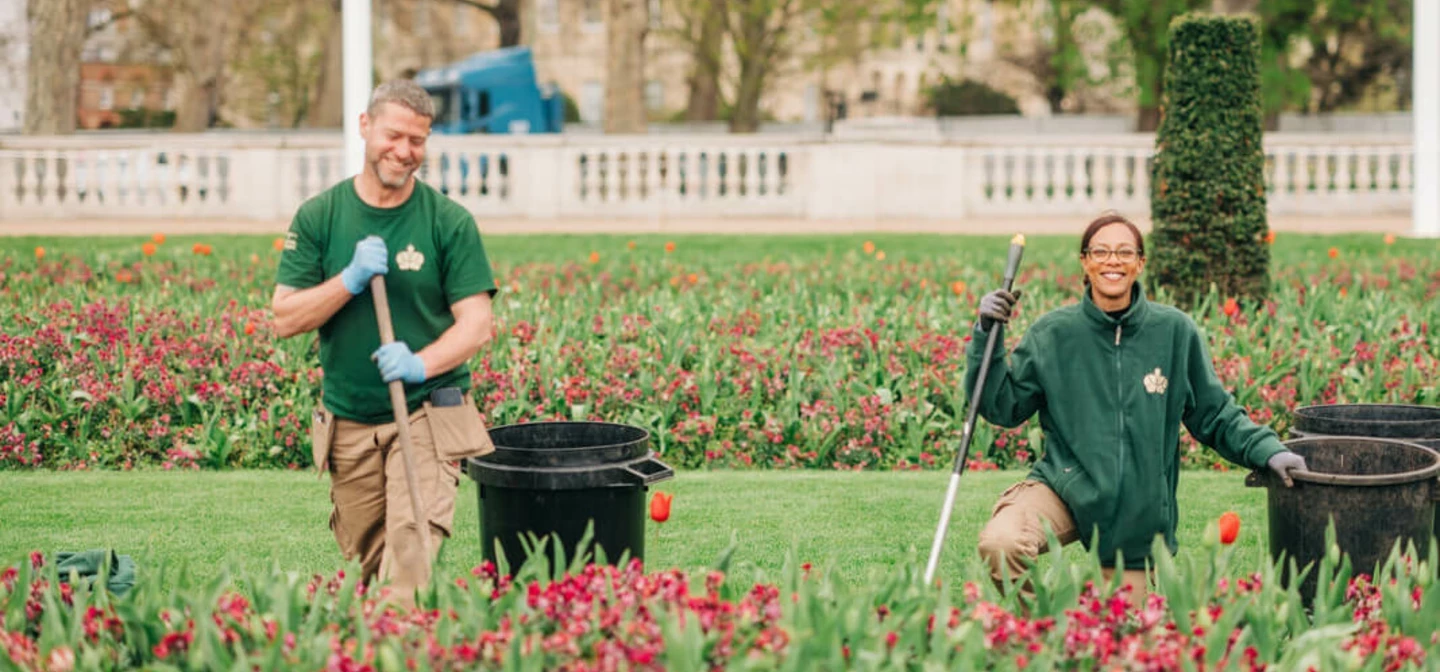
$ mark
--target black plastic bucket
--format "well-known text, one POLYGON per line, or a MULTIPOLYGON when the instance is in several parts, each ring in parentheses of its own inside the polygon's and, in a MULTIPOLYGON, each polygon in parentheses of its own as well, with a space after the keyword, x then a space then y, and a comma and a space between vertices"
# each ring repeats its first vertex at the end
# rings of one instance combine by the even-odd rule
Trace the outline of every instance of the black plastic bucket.
POLYGON ((567 559, 576 557, 577 552, 596 550, 591 546, 579 547, 587 527, 593 522, 592 545, 603 549, 607 562, 616 563, 626 551, 632 559, 644 559, 646 493, 650 484, 674 477, 674 470, 654 457, 647 430, 627 425, 595 422, 535 422, 494 427, 489 433, 496 450, 488 455, 467 460, 466 473, 479 485, 480 533, 484 558, 495 561, 497 541, 513 571, 526 560, 524 540, 531 534, 548 539, 547 554, 558 538, 567 559))
POLYGON ((1389 404, 1330 404, 1308 406, 1297 408, 1291 437, 1298 438, 1320 435, 1333 436, 1361 436, 1404 440, 1440 449, 1440 406, 1389 404))
MULTIPOLYGON (((1291 438, 1307 438, 1323 436, 1359 436, 1392 439, 1413 443, 1440 452, 1440 407, 1434 406, 1391 404, 1332 404, 1301 407, 1295 411, 1294 427, 1290 433, 1291 438)), ((1440 509, 1438 509, 1433 533, 1440 538, 1440 509)))
POLYGON ((1333 518, 1338 548, 1350 557, 1352 572, 1370 574, 1385 560, 1398 539, 1403 546, 1412 540, 1418 548, 1427 548, 1434 524, 1435 502, 1440 496, 1440 453, 1414 444, 1388 439, 1337 436, 1287 440, 1286 447, 1306 459, 1307 471, 1292 473, 1294 487, 1288 487, 1269 471, 1254 471, 1245 479, 1248 486, 1268 488, 1269 551, 1275 560, 1283 554, 1287 558, 1286 581, 1292 580, 1287 569, 1291 558, 1300 570, 1310 563, 1316 564, 1299 589, 1308 603, 1315 591, 1314 573, 1326 551, 1325 538, 1327 527, 1333 518))

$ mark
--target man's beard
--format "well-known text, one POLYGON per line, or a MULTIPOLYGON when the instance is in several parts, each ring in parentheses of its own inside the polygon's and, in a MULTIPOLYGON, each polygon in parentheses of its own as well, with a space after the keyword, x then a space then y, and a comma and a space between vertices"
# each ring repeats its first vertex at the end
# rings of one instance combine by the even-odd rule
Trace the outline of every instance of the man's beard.
MULTIPOLYGON (((382 164, 387 160, 379 158, 371 162, 372 171, 380 183, 387 188, 394 189, 403 188, 416 171, 419 166, 413 166, 398 172, 398 176, 392 179, 387 177, 387 171, 382 164)), ((391 173, 391 175, 396 175, 397 173, 391 173)))

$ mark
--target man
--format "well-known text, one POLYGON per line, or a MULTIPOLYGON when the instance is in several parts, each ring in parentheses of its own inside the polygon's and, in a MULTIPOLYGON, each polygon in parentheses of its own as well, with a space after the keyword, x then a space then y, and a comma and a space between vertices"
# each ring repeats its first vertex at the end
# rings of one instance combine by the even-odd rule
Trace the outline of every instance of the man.
POLYGON ((404 381, 417 478, 428 517, 424 527, 435 550, 451 532, 460 459, 493 450, 471 395, 467 365, 493 333, 491 301, 497 287, 473 216, 462 207, 414 177, 424 158, 434 110, 429 94, 412 82, 402 80, 379 85, 359 123, 365 146, 363 171, 307 201, 297 211, 285 242, 272 304, 277 335, 284 338, 318 329, 324 388, 311 427, 316 467, 331 474, 332 529, 344 557, 361 561, 365 581, 391 581, 399 599, 409 604, 416 589, 429 582, 428 566, 413 511, 387 383, 404 381), (397 340, 381 348, 370 280, 383 275, 397 340))

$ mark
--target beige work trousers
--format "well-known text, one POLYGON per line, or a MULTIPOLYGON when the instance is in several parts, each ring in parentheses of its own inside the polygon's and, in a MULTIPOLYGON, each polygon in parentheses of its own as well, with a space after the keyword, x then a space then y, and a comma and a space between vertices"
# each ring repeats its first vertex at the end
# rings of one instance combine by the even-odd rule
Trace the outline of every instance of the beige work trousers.
MULTIPOLYGON (((1035 558, 1049 550, 1044 524, 1048 523, 1057 540, 1064 546, 1079 540, 1078 531, 1067 506, 1051 488, 1039 481, 1025 480, 1008 488, 994 506, 991 518, 979 535, 979 553, 989 566, 992 578, 998 585, 1006 574, 1014 581, 1028 570, 1035 558)), ((1149 589, 1145 570, 1123 570, 1122 582, 1131 588, 1131 603, 1137 605, 1143 604, 1149 589)), ((1113 577, 1114 569, 1104 567, 1104 577, 1108 582, 1113 577)))
POLYGON ((339 418, 325 411, 323 421, 330 423, 331 436, 328 458, 333 508, 330 525, 344 558, 361 562, 365 582, 389 582, 394 598, 412 605, 415 591, 429 583, 428 566, 433 562, 443 541, 451 535, 460 470, 458 463, 439 459, 425 407, 411 414, 410 423, 414 464, 424 507, 428 510, 427 532, 431 535, 432 556, 427 564, 415 522, 406 477, 405 466, 396 424, 370 425, 339 418))

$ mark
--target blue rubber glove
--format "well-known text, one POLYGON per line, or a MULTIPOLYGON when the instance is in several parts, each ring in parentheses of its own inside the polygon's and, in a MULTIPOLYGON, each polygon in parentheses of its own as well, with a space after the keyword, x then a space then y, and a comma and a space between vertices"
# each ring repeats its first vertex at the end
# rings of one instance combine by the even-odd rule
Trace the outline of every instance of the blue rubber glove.
POLYGON ((376 236, 369 236, 357 243, 351 263, 339 274, 343 283, 350 294, 357 295, 364 291, 373 276, 386 274, 388 268, 388 253, 384 240, 376 236))
POLYGON ((424 361, 417 355, 412 353, 407 344, 401 341, 396 341, 383 345, 372 354, 372 359, 376 361, 384 382, 388 383, 397 380, 402 380, 407 383, 416 384, 424 382, 426 378, 424 361))

